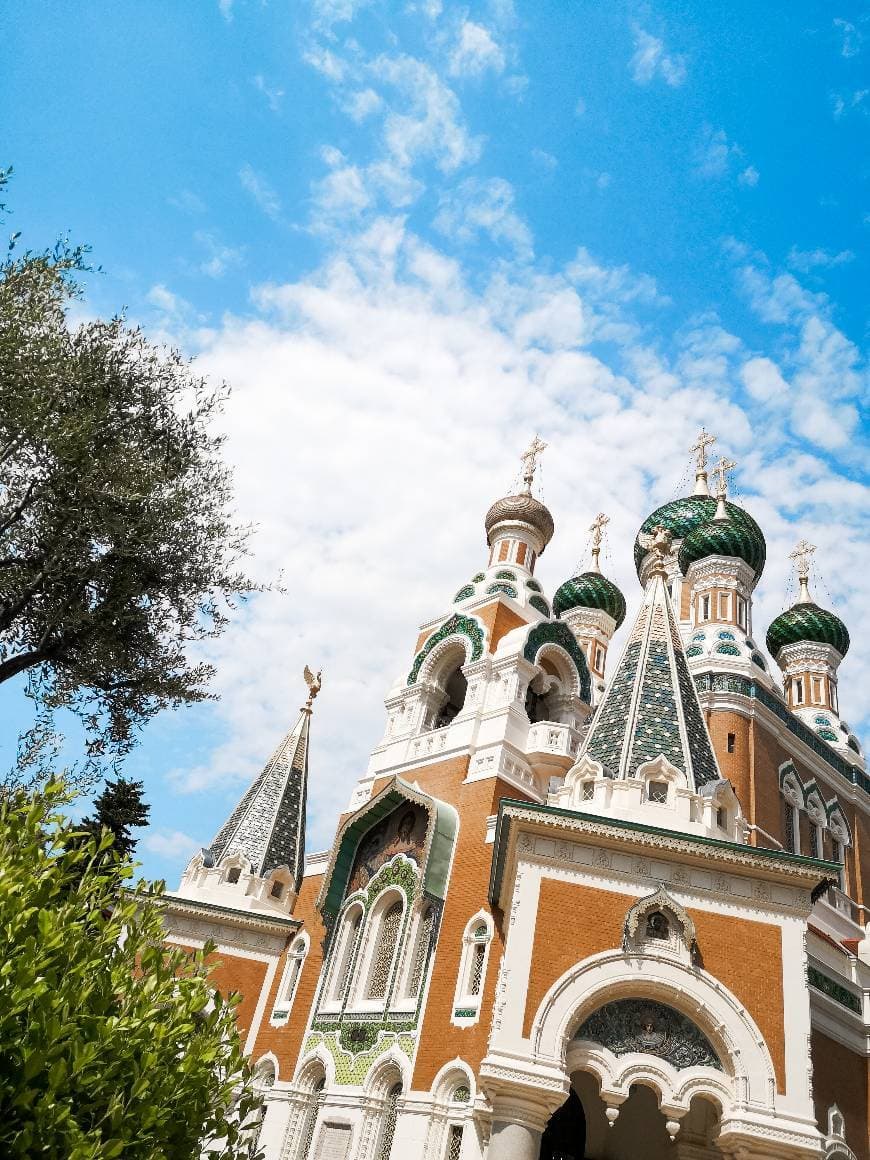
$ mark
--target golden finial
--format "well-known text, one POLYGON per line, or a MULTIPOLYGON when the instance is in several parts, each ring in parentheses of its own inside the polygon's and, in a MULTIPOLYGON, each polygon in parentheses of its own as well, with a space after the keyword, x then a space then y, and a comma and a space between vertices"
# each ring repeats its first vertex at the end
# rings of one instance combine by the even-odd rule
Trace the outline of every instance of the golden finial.
POLYGON ((306 663, 303 674, 309 690, 309 695, 305 705, 302 711, 311 713, 313 702, 320 691, 322 684, 322 669, 314 675, 306 663))

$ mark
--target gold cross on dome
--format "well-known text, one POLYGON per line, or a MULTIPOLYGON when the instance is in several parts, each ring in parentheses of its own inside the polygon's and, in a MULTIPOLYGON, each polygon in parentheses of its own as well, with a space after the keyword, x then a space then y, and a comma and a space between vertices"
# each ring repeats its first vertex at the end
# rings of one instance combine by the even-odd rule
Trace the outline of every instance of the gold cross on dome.
POLYGON ((698 471, 702 471, 706 469, 708 461, 707 459, 706 448, 716 442, 717 437, 709 433, 702 427, 700 432, 694 445, 690 448, 690 452, 696 454, 696 467, 698 471))
POLYGON ((536 434, 529 447, 521 456, 524 465, 523 480, 526 492, 530 494, 532 484, 537 467, 537 461, 539 457, 548 445, 536 434))
POLYGON ((810 564, 810 558, 816 550, 816 546, 809 543, 802 538, 790 554, 790 559, 794 561, 798 577, 805 578, 809 576, 810 564))
POLYGON ((730 460, 721 456, 718 462, 713 469, 713 475, 717 477, 717 494, 723 496, 727 495, 728 481, 728 474, 736 465, 736 461, 730 460))

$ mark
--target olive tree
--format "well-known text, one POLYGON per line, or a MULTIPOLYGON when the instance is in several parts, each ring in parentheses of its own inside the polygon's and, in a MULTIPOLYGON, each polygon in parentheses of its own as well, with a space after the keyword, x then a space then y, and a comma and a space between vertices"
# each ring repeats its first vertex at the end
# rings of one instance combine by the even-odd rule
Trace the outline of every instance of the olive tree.
POLYGON ((213 947, 192 953, 165 945, 160 910, 160 889, 141 882, 131 890, 131 863, 106 853, 113 841, 110 831, 85 840, 59 812, 67 802, 58 783, 51 784, 33 795, 19 788, 0 797, 0 1152, 11 1160, 105 1160, 117 1156, 129 1160, 197 1160, 204 1146, 223 1160, 252 1156, 259 1112, 236 1031, 232 1001, 226 1002, 210 988, 206 960, 213 947))
POLYGON ((85 251, 60 244, 51 251, 19 253, 14 244, 0 265, 0 684, 19 678, 36 705, 36 725, 21 747, 21 766, 44 754, 56 710, 72 710, 82 721, 93 775, 101 762, 122 758, 135 739, 137 728, 161 709, 208 698, 209 665, 193 656, 192 645, 223 630, 232 600, 258 589, 241 568, 249 530, 237 524, 232 513, 232 483, 215 424, 228 394, 223 386, 211 387, 180 353, 156 346, 122 317, 71 322, 68 308, 78 293, 85 251))

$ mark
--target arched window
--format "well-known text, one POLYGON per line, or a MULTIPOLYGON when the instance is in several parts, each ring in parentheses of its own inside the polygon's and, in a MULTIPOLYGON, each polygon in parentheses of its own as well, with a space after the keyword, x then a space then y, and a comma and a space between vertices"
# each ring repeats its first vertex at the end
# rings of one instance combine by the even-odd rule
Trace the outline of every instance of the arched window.
POLYGON ((406 993, 406 998, 417 998, 421 991, 428 959, 434 922, 434 910, 430 904, 426 904, 418 916, 416 935, 412 950, 412 955, 407 978, 406 993))
POLYGON ((381 915, 368 977, 365 998, 372 1000, 386 998, 393 963, 397 947, 403 909, 402 899, 395 899, 381 915))
POLYGON ((289 950, 284 972, 276 999, 276 1011, 285 1014, 291 1007, 304 963, 308 950, 308 945, 305 937, 299 937, 294 941, 289 950))
POLYGON ((376 1154, 377 1160, 390 1160, 397 1118, 398 1100, 402 1093, 402 1083, 395 1083, 388 1091, 384 1105, 381 1131, 376 1154))
POLYGON ((465 931, 455 998, 453 1021, 462 1024, 476 1022, 480 1015, 481 998, 484 990, 487 966, 492 935, 491 919, 483 915, 478 915, 470 921, 465 931))
POLYGON ((451 723, 464 707, 468 686, 467 680, 460 665, 455 667, 449 674, 444 684, 445 694, 444 700, 435 719, 434 728, 441 728, 451 723))
POLYGON ((321 1076, 313 1085, 307 1104, 304 1110, 299 1132, 300 1146, 298 1153, 298 1160, 307 1160, 310 1156, 320 1108, 323 1101, 323 1094, 325 1086, 325 1077, 321 1076))
POLYGON ((362 907, 357 904, 350 908, 345 914, 336 944, 335 958, 327 992, 327 999, 332 1002, 341 1002, 345 997, 348 987, 351 967, 354 959, 363 917, 362 907))

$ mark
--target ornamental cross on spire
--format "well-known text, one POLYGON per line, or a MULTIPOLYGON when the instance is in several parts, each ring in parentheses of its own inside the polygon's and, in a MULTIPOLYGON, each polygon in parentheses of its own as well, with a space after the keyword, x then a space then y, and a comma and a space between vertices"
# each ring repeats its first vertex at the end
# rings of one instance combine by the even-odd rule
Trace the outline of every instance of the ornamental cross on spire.
POLYGON ((603 513, 599 513, 596 517, 589 529, 592 534, 592 544, 591 548, 592 560, 592 571, 601 572, 599 559, 603 537, 603 532, 605 527, 609 522, 609 517, 603 513))
POLYGON ((722 496, 727 495, 728 483, 728 474, 736 465, 736 461, 730 460, 721 456, 718 462, 713 469, 713 475, 717 477, 717 495, 722 496))
POLYGON ((715 443, 717 437, 709 433, 702 427, 695 443, 689 450, 696 455, 696 466, 698 473, 706 470, 708 462, 706 448, 715 443))
POLYGON ((531 495, 531 489, 537 467, 537 460, 548 445, 536 434, 531 444, 521 457, 524 465, 523 478, 526 493, 531 495))
POLYGON ((817 548, 802 538, 790 554, 790 559, 794 561, 799 583, 799 594, 796 603, 812 603, 809 591, 809 584, 810 558, 817 548))
POLYGON ((706 448, 716 442, 716 436, 709 433, 702 427, 694 445, 689 450, 696 455, 695 485, 694 494, 705 496, 709 495, 707 472, 707 466, 708 462, 706 448))

